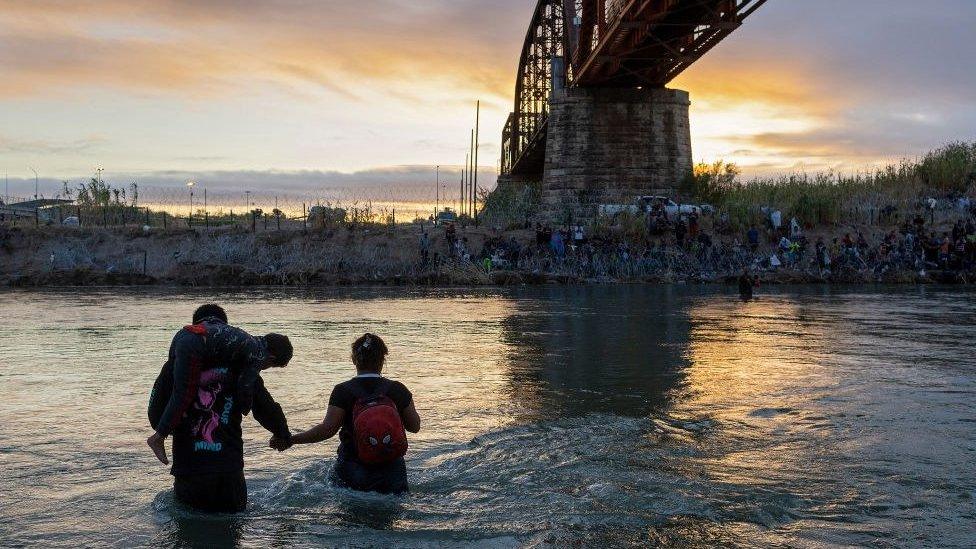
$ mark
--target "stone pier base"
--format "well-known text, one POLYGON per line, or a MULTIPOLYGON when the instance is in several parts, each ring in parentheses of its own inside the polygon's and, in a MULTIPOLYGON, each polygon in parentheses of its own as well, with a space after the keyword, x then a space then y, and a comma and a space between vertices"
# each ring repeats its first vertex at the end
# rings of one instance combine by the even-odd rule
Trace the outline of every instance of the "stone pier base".
POLYGON ((673 197, 681 180, 692 171, 689 119, 689 95, 685 91, 669 89, 602 89, 570 88, 557 93, 550 103, 543 183, 543 208, 545 217, 556 223, 594 218, 600 204, 634 204, 636 197, 644 195, 664 195, 673 197))

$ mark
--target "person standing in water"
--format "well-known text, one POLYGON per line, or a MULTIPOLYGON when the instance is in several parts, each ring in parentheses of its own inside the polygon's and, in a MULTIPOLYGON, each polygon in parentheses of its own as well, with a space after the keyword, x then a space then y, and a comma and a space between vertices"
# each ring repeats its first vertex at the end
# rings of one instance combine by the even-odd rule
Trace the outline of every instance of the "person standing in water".
POLYGON ((169 464, 164 439, 173 434, 173 458, 174 496, 188 506, 204 512, 240 512, 246 508, 247 493, 243 470, 242 418, 253 410, 255 420, 281 440, 280 447, 287 447, 290 436, 284 413, 264 387, 260 372, 269 367, 283 367, 290 361, 293 351, 289 339, 277 333, 255 338, 225 322, 226 315, 219 306, 209 305, 197 322, 180 330, 174 338, 170 348, 169 359, 155 385, 150 399, 149 414, 155 433, 147 439, 147 443, 161 463, 169 464))
MULTIPOLYGON (((357 376, 334 387, 324 421, 308 430, 291 436, 291 444, 305 444, 321 442, 339 433, 338 457, 332 475, 333 481, 338 485, 361 491, 371 491, 394 494, 408 492, 408 487, 404 457, 407 447, 405 430, 416 434, 420 429, 420 417, 414 405, 411 392, 400 382, 381 376, 388 348, 379 336, 368 333, 355 340, 352 346, 352 361, 356 368, 357 376)), ((275 436, 269 443, 272 448, 284 450, 289 442, 275 436)))
POLYGON ((754 291, 754 281, 747 268, 743 270, 738 280, 738 285, 740 296, 743 300, 748 300, 752 299, 754 291))

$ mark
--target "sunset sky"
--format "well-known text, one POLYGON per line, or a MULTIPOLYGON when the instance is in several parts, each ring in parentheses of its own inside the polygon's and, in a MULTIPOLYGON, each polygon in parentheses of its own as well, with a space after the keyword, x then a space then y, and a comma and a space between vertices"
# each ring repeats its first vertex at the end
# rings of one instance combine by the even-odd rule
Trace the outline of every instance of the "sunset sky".
MULTIPOLYGON (((179 185, 189 177, 227 186, 299 188, 378 183, 407 184, 428 181, 434 165, 459 165, 463 162, 476 99, 482 99, 482 184, 492 184, 502 124, 511 108, 516 63, 534 2, 527 0, 361 0, 356 2, 296 0, 0 0, 0 176, 8 172, 15 190, 33 188, 33 166, 50 188, 64 178, 80 180, 102 165, 107 180, 179 185)), ((973 139, 976 126, 976 1, 960 0, 769 0, 740 30, 672 84, 691 91, 694 157, 702 162, 723 159, 740 163, 747 175, 821 169, 863 170, 878 162, 918 154, 952 140, 973 139)))

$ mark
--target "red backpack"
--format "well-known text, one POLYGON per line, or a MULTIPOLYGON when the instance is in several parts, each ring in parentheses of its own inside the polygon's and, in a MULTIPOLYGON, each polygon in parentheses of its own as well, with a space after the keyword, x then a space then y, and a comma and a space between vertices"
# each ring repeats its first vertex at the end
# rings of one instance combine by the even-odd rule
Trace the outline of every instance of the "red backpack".
POLYGON ((388 396, 372 394, 358 398, 353 406, 353 431, 358 458, 363 463, 372 465, 387 464, 405 455, 408 446, 405 431, 400 414, 394 402, 388 396))

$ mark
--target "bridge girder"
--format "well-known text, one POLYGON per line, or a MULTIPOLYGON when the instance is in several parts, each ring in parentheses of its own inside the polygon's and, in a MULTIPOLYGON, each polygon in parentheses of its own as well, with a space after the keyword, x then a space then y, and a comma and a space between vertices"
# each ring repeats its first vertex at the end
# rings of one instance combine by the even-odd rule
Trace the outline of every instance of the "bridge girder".
POLYGON ((740 26, 743 20, 767 0, 539 0, 530 23, 523 46, 517 73, 514 108, 502 132, 502 174, 522 174, 541 173, 545 152, 545 137, 550 101, 553 91, 562 87, 663 87, 740 26))

